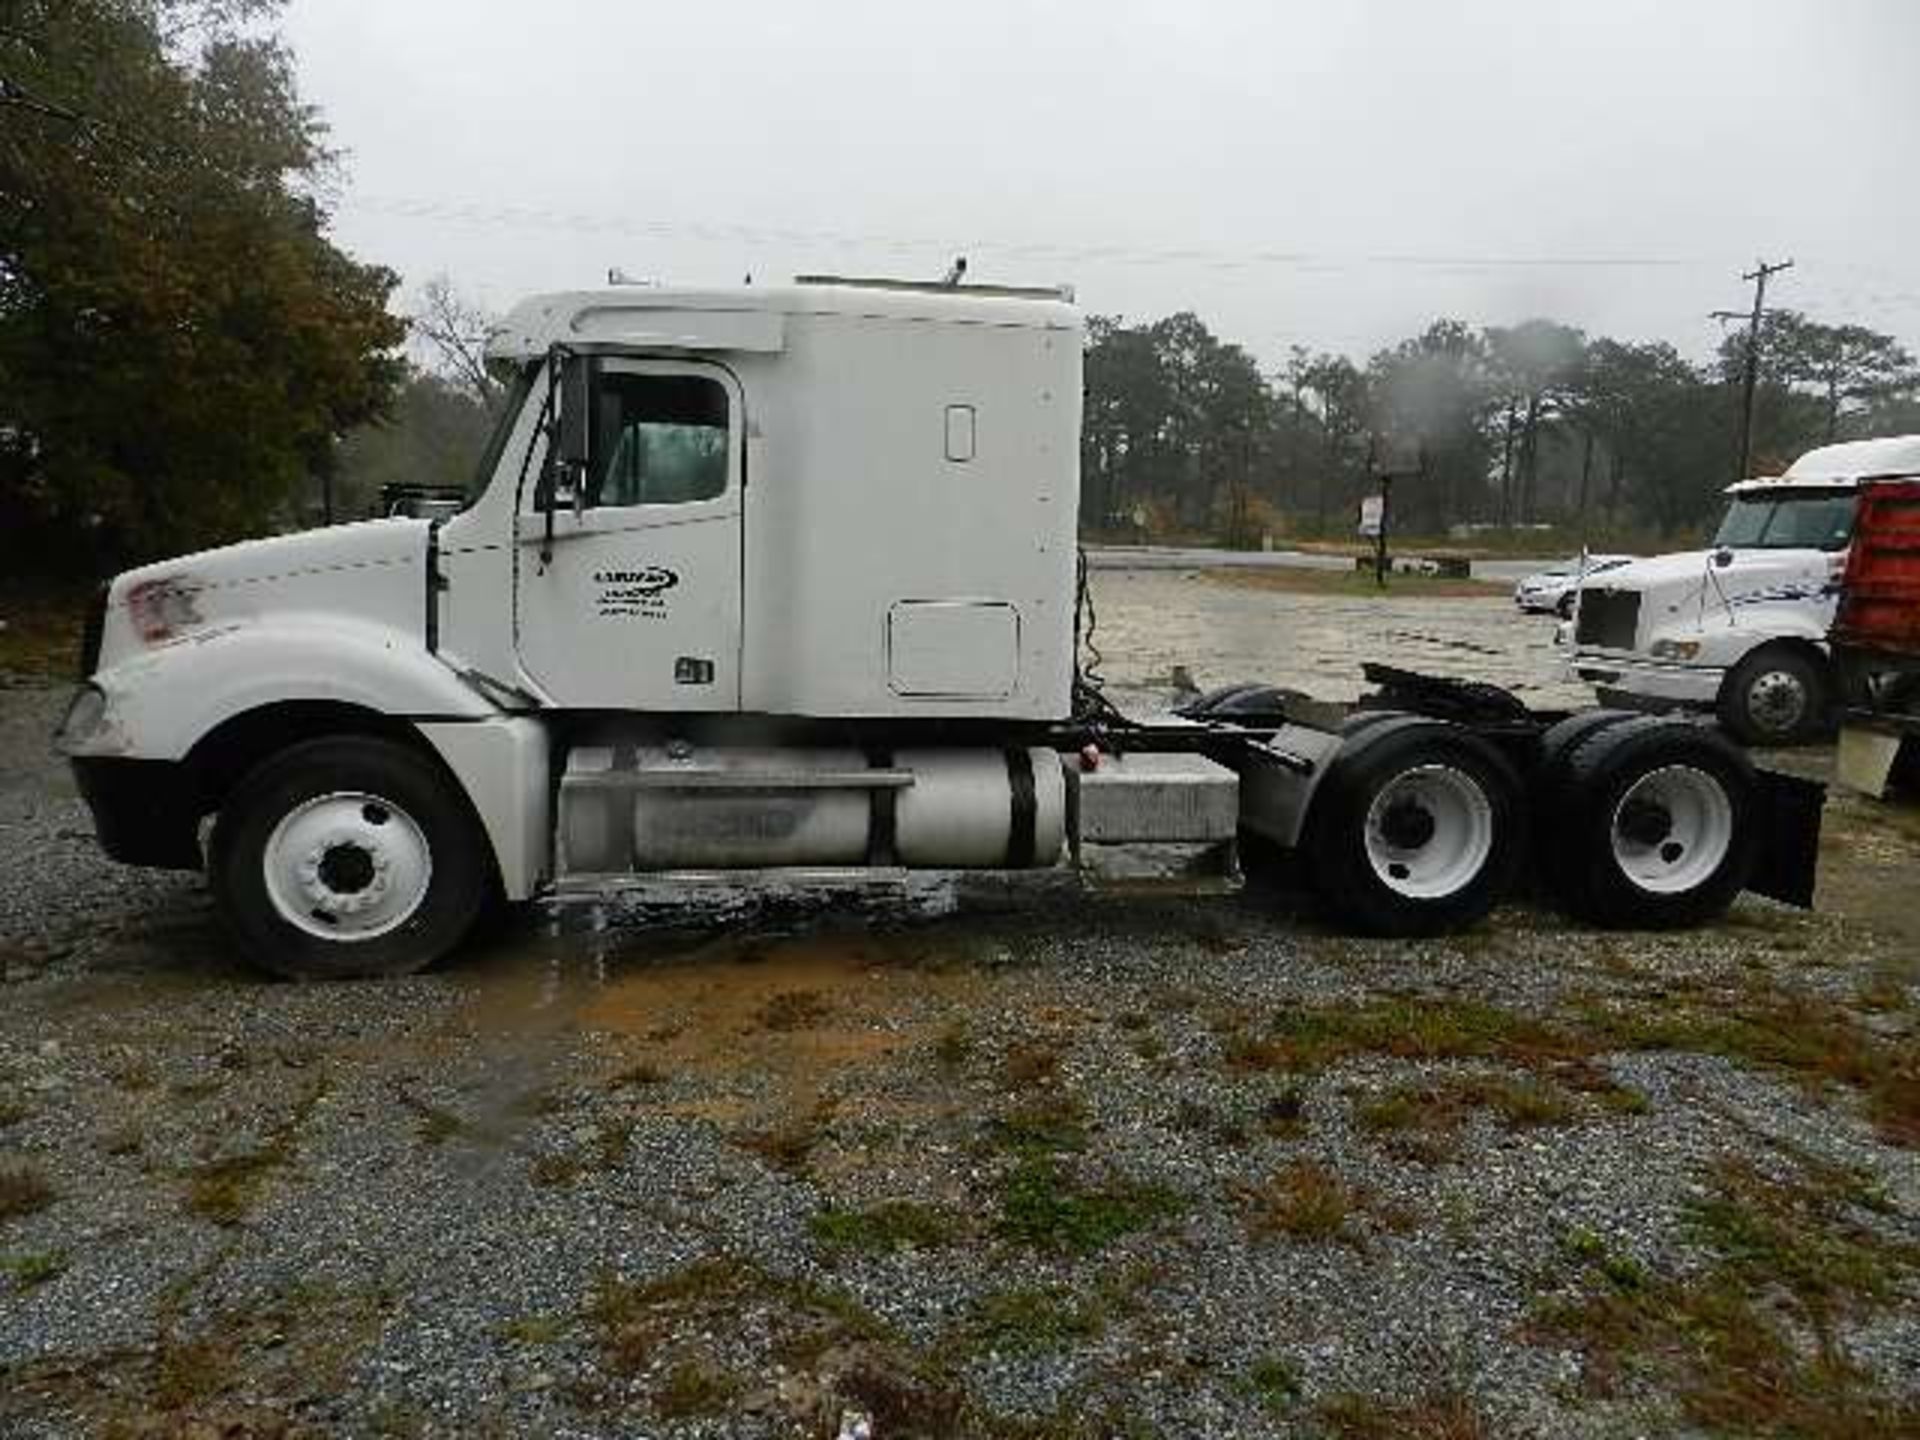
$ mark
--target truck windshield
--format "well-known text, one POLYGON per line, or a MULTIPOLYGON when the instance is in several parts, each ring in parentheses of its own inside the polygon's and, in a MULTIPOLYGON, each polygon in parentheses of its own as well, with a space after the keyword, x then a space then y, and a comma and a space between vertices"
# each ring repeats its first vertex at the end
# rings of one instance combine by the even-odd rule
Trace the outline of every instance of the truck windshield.
POLYGON ((1843 549, 1849 543, 1855 511, 1856 496, 1851 490, 1808 492, 1784 495, 1745 494, 1732 501, 1712 542, 1716 548, 1743 549, 1814 549, 1832 551, 1843 549))

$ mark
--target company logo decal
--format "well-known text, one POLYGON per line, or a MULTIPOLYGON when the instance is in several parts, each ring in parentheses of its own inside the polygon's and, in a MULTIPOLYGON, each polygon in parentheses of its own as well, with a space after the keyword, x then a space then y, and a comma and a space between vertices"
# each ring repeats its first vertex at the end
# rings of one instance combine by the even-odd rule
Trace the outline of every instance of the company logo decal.
POLYGON ((639 566, 631 569, 607 569, 596 572, 593 578, 597 591, 595 602, 596 615, 603 618, 665 618, 669 611, 668 593, 678 585, 680 577, 674 570, 663 566, 639 566))

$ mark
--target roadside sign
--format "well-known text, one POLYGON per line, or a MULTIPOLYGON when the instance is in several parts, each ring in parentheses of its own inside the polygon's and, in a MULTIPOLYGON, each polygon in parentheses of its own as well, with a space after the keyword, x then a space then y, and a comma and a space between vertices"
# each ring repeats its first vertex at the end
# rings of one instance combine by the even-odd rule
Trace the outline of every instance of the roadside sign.
POLYGON ((1381 533, 1384 505, 1383 497, 1376 495, 1364 497, 1360 502, 1358 532, 1361 536, 1376 537, 1381 533))

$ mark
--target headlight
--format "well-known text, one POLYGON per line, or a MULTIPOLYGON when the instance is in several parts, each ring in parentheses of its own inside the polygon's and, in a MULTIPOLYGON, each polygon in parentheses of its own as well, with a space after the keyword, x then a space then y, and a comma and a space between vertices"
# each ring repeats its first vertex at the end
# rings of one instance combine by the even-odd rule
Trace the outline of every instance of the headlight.
POLYGON ((105 693, 96 686, 87 683, 75 691, 56 735, 56 743, 63 748, 70 749, 84 743, 98 732, 105 718, 107 703, 105 693))
POLYGON ((1683 661, 1690 660, 1698 654, 1701 648, 1700 641, 1658 640, 1651 645, 1651 653, 1654 658, 1683 661))

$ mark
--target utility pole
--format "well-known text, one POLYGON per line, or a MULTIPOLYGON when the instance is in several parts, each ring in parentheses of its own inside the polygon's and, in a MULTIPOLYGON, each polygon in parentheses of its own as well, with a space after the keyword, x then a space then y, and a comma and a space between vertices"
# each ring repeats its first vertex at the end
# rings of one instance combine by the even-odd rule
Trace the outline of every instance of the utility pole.
POLYGON ((1759 354, 1759 332, 1768 277, 1793 267, 1794 262, 1789 259, 1775 264, 1757 259, 1755 271, 1742 274, 1742 279, 1753 283, 1755 287, 1746 349, 1743 382, 1741 435, 1738 466, 1734 477, 1736 481, 1749 478, 1755 399, 1759 354))

